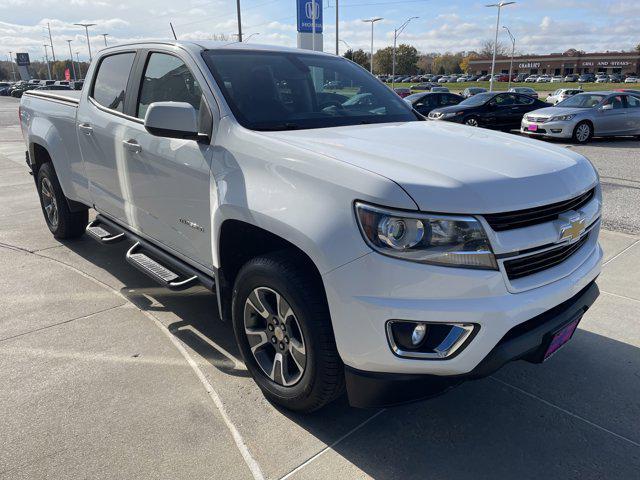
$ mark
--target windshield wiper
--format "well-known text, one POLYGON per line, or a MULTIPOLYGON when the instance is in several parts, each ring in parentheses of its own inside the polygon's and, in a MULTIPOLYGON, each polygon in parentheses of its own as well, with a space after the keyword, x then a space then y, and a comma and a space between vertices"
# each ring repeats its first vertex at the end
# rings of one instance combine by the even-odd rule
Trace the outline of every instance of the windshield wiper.
POLYGON ((257 127, 258 130, 265 131, 272 131, 295 130, 301 128, 298 124, 290 122, 286 122, 284 123, 271 125, 264 127, 257 127))

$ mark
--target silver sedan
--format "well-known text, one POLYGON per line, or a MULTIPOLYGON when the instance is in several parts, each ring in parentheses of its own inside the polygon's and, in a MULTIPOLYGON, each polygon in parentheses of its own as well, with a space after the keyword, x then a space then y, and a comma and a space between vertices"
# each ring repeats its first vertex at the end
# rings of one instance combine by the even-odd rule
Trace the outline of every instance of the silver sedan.
POLYGON ((577 143, 588 143, 594 135, 599 137, 612 136, 640 136, 640 95, 618 92, 608 92, 593 92, 577 94, 559 103, 555 106, 539 109, 526 114, 523 118, 521 124, 521 132, 531 136, 551 137, 569 139, 577 143))

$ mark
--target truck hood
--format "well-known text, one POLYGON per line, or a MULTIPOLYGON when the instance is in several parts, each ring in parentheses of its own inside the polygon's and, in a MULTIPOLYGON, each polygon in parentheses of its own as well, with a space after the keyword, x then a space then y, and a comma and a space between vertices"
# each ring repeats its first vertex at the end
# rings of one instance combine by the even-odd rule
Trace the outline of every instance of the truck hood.
POLYGON ((263 133, 271 138, 351 164, 386 177, 400 185, 423 211, 454 213, 494 213, 528 208, 564 200, 585 191, 597 181, 595 170, 586 158, 568 149, 547 144, 537 140, 445 122, 426 122, 391 123, 263 133))

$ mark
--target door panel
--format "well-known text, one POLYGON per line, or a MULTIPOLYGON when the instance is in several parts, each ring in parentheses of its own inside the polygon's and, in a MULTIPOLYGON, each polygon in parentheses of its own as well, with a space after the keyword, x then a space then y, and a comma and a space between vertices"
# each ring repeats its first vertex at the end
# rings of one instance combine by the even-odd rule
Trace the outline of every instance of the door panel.
POLYGON ((640 135, 640 96, 628 95, 626 97, 626 106, 625 133, 633 135, 640 135))
POLYGON ((129 52, 104 57, 97 68, 95 84, 87 100, 80 103, 77 116, 78 139, 89 183, 89 191, 96 208, 122 221, 126 220, 125 205, 125 190, 129 187, 123 170, 124 159, 120 143, 123 138, 124 120, 120 115, 124 110, 124 103, 129 76, 135 57, 135 53, 129 52))
POLYGON ((208 111, 200 88, 200 84, 181 58, 167 53, 151 52, 142 75, 141 85, 136 114, 140 122, 129 121, 122 137, 127 143, 122 146, 126 176, 131 186, 129 201, 135 227, 164 245, 206 267, 212 267, 210 180, 212 149, 211 145, 190 140, 168 138, 150 135, 144 127, 142 120, 150 104, 161 101, 189 102, 197 111, 208 111))
POLYGON ((624 106, 624 100, 622 95, 618 95, 609 98, 603 105, 613 105, 613 109, 609 110, 596 110, 595 135, 613 135, 625 133, 625 122, 627 113, 627 109, 624 106))

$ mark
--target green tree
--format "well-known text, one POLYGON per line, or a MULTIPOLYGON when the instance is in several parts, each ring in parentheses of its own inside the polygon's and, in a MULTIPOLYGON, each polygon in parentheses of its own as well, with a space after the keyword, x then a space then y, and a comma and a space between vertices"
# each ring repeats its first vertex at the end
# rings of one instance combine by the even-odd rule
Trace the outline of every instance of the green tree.
POLYGON ((445 53, 435 58, 434 63, 435 68, 438 72, 451 73, 461 73, 462 71, 460 64, 463 58, 461 53, 452 54, 450 53, 445 53))
POLYGON ((354 51, 350 49, 346 53, 345 51, 344 57, 358 64, 364 68, 368 70, 370 69, 369 56, 364 50, 360 49, 354 51))
POLYGON ((375 52, 373 60, 374 62, 374 69, 377 73, 384 74, 390 74, 392 71, 392 57, 393 51, 392 47, 386 47, 375 52))
MULTIPOLYGON (((405 44, 400 44, 396 50, 396 74, 415 74, 417 71, 418 53, 415 47, 405 44)), ((374 68, 377 73, 384 74, 388 74, 392 73, 393 67, 393 47, 387 47, 377 51, 374 55, 374 68)))

